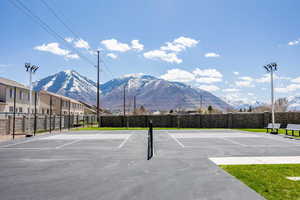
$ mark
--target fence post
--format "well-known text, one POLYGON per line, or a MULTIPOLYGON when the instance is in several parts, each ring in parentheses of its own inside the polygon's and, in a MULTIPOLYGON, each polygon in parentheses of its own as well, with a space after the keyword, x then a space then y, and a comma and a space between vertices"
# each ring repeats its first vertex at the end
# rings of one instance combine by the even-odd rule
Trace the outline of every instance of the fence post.
POLYGON ((62 127, 62 104, 63 102, 61 97, 60 100, 60 123, 59 128, 61 133, 62 127))
POLYGON ((54 114, 53 119, 53 130, 57 129, 56 128, 56 119, 55 121, 56 117, 54 114))
POLYGON ((85 126, 85 116, 83 114, 83 129, 85 126))
POLYGON ((7 120, 8 118, 7 125, 7 134, 10 134, 11 124, 11 116, 8 116, 7 120))
POLYGON ((232 117, 233 119, 233 113, 228 113, 227 116, 227 120, 228 124, 227 122, 227 128, 235 128, 233 126, 233 122, 232 117))
POLYGON ((50 95, 50 106, 49 104, 50 108, 50 115, 49 118, 50 116, 49 124, 49 129, 51 134, 52 126, 52 95, 50 95))
POLYGON ((69 109, 68 122, 68 128, 70 131, 71 121, 70 123, 71 119, 70 112, 71 106, 71 102, 69 99, 69 109))
POLYGON ((36 135, 37 125, 37 92, 35 92, 35 96, 34 111, 34 137, 36 135))
POLYGON ((45 115, 44 120, 44 130, 47 130, 47 115, 45 115))
MULTIPOLYGON (((22 128, 24 130, 22 130, 24 134, 26 131, 26 117, 27 116, 23 115, 22 122, 22 128)), ((27 124, 28 124, 28 123, 27 122, 27 124)))

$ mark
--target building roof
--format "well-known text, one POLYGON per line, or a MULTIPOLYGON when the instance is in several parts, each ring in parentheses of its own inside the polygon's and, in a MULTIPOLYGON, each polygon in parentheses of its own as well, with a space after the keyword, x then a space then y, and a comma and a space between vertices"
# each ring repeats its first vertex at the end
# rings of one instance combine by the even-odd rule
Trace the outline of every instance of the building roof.
POLYGON ((42 91, 41 89, 40 94, 47 94, 58 98, 62 98, 63 100, 72 102, 73 103, 82 104, 82 103, 74 99, 61 95, 47 91, 43 90, 42 91))
POLYGON ((14 87, 25 89, 29 90, 30 89, 26 86, 22 84, 12 80, 6 78, 0 77, 0 84, 1 84, 14 87))

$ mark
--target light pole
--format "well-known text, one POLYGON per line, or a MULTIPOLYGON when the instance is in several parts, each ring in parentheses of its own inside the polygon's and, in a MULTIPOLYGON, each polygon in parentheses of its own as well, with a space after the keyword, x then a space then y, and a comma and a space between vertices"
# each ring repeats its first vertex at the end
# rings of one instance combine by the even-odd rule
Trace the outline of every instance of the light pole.
POLYGON ((273 75, 276 70, 277 72, 277 67, 278 67, 276 63, 271 63, 269 64, 264 66, 264 67, 267 71, 268 72, 272 75, 270 76, 271 82, 271 97, 272 113, 272 132, 273 134, 276 133, 275 128, 274 130, 275 116, 275 107, 274 103, 275 105, 274 98, 274 77, 273 75))
POLYGON ((32 135, 31 132, 31 117, 32 109, 31 111, 32 101, 32 75, 36 72, 39 67, 39 66, 32 65, 29 63, 25 63, 26 72, 30 73, 29 74, 29 91, 30 89, 29 96, 29 103, 28 120, 28 132, 27 136, 31 136, 32 135))
POLYGON ((101 126, 100 123, 99 111, 100 107, 100 87, 99 89, 100 85, 100 63, 99 65, 100 59, 99 60, 100 55, 100 51, 98 49, 97 52, 97 123, 99 128, 101 126))

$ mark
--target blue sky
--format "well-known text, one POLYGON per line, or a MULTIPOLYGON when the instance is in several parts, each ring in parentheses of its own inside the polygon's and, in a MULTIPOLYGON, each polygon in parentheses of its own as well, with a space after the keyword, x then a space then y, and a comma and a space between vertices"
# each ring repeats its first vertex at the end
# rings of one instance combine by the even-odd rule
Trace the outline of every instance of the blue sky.
POLYGON ((14 6, 11 2, 18 3, 18 0, 5 0, 0 3, 1 30, 0 45, 0 75, 24 83, 28 82, 24 72, 24 63, 29 62, 41 66, 34 79, 39 79, 62 70, 73 69, 92 79, 96 78, 95 68, 80 55, 85 57, 96 64, 96 57, 93 52, 97 49, 101 49, 102 69, 101 78, 102 82, 130 73, 145 73, 171 80, 184 82, 193 86, 208 90, 219 96, 234 100, 241 99, 247 101, 267 101, 269 97, 269 84, 268 79, 262 66, 271 62, 276 62, 280 65, 275 84, 276 88, 276 97, 300 95, 299 53, 300 49, 300 15, 299 11, 300 2, 296 0, 253 0, 249 1, 231 0, 212 0, 206 1, 192 0, 188 1, 172 0, 109 0, 88 0, 84 1, 58 0, 47 1, 49 5, 72 30, 76 35, 66 29, 42 2, 36 0, 20 1, 63 38, 65 42, 54 37, 45 31, 40 26, 14 6))

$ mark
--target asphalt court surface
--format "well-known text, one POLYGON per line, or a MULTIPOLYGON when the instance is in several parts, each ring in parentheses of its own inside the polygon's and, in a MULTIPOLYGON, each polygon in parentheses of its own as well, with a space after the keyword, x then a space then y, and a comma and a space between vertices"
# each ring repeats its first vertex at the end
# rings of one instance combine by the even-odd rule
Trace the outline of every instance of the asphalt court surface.
POLYGON ((131 131, 79 131, 56 134, 47 134, 29 138, 0 143, 0 199, 92 199, 211 199, 264 199, 255 192, 222 170, 208 158, 213 157, 290 156, 300 156, 300 141, 290 139, 279 136, 260 133, 252 133, 234 130, 207 129, 199 130, 154 130, 154 156, 150 161, 146 161, 147 149, 147 130, 131 131))

